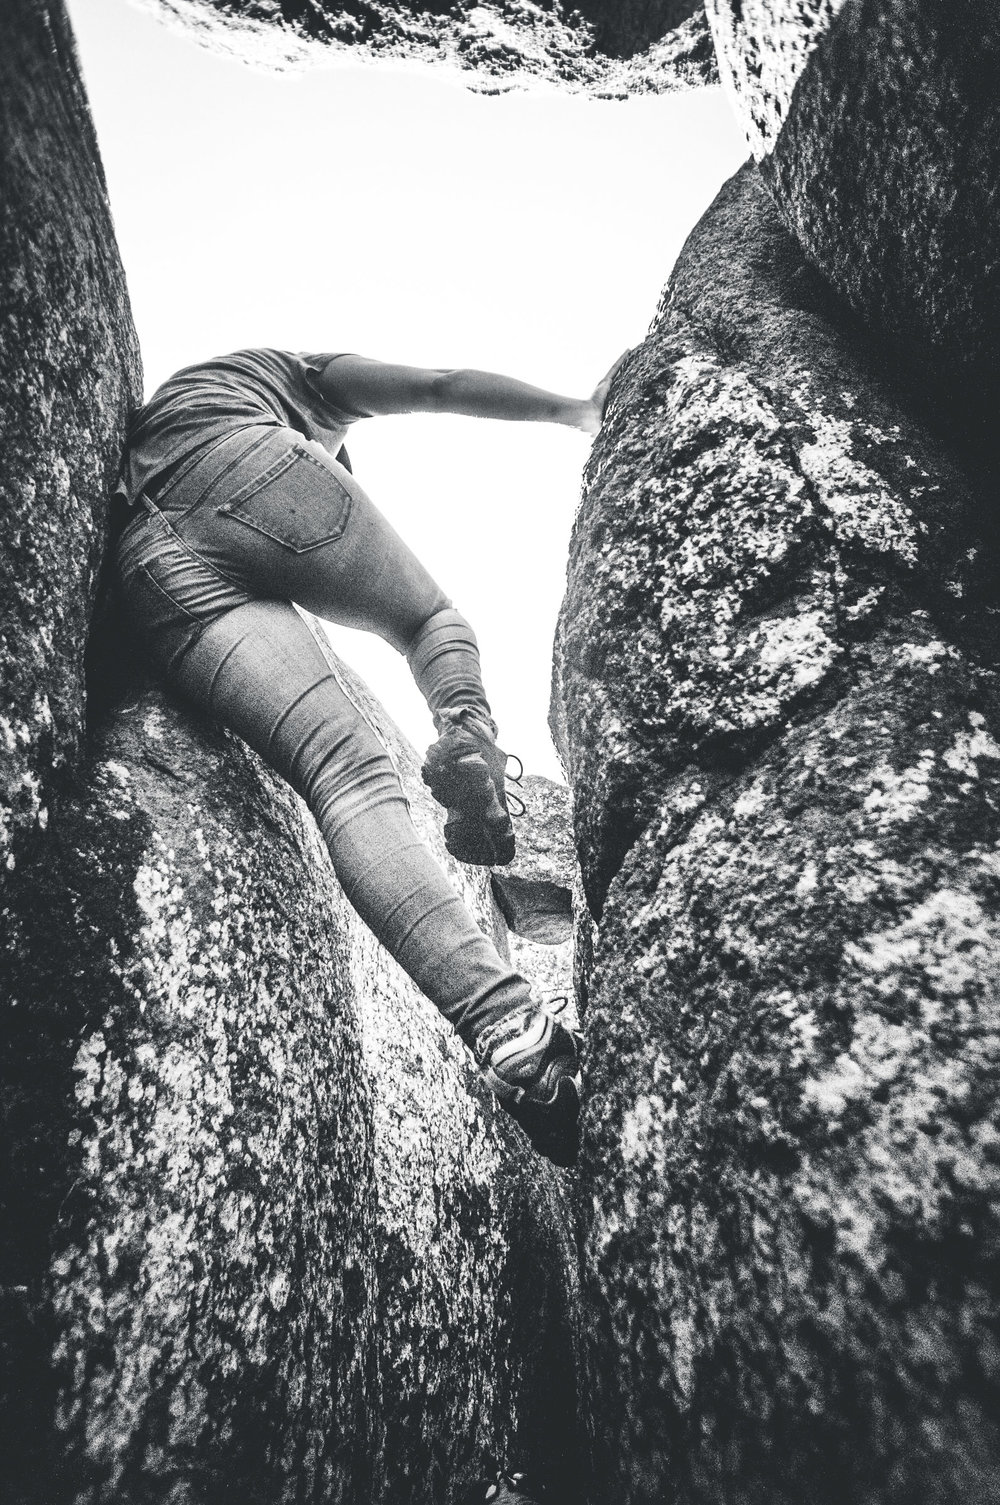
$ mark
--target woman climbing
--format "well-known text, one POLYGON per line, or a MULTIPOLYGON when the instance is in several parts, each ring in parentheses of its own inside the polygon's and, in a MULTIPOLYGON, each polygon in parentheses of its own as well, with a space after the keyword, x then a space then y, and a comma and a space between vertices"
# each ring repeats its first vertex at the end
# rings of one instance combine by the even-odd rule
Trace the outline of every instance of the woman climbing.
POLYGON ((306 799, 319 825, 346 896, 372 931, 457 1030, 495 1094, 543 1154, 563 1165, 575 1159, 580 1080, 575 1040, 538 1003, 480 930, 415 831, 403 791, 384 747, 342 689, 294 603, 332 622, 375 632, 406 656, 439 733, 422 770, 433 795, 447 810, 447 848, 462 862, 490 865, 510 861, 515 846, 504 791, 505 761, 482 683, 476 638, 470 626, 370 501, 339 456, 350 425, 365 417, 422 411, 565 424, 597 432, 615 367, 586 400, 562 397, 498 375, 472 370, 431 370, 387 364, 350 354, 297 354, 256 348, 184 369, 162 386, 131 423, 122 488, 131 513, 116 555, 125 606, 166 675, 188 698, 239 734, 306 799))

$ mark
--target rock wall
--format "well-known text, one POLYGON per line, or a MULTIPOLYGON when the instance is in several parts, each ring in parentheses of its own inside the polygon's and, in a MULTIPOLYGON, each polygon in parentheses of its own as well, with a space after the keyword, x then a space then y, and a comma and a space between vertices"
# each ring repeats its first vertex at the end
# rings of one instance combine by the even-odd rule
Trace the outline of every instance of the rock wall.
POLYGON ((0 872, 5 870, 45 820, 56 781, 80 751, 84 714, 84 648, 105 536, 108 494, 117 467, 125 412, 141 391, 139 357, 94 134, 65 13, 57 0, 9 0, 4 9, 4 42, 0 60, 0 369, 0 492, 0 681, 4 685, 0 722, 0 872))
POLYGON ((597 925, 586 976, 589 1083, 580 1194, 599 1496, 632 1501, 894 1502, 997 1498, 998 1121, 997 846, 1000 796, 993 556, 980 546, 989 511, 955 464, 885 386, 874 348, 783 229, 754 168, 730 182, 687 243, 648 339, 622 371, 588 470, 560 631, 558 729, 573 784, 583 877, 597 925))
MULTIPOLYGON (((4 61, 3 360, 7 510, 4 976, 0 1095, 5 1126, 0 1247, 5 1481, 20 1504, 317 1500, 453 1505, 490 1452, 540 1472, 566 1504, 588 1487, 575 1412, 582 1326, 597 1499, 776 1505, 1000 1500, 997 1124, 1000 762, 995 518, 969 473, 991 455, 978 427, 994 396, 995 31, 984 1, 709 0, 715 37, 761 162, 729 183, 688 242, 647 340, 624 367, 587 473, 558 645, 555 727, 572 780, 583 891, 577 966, 587 1017, 590 1096, 576 1205, 584 1249, 580 1295, 563 1178, 536 1159, 484 1094, 463 1050, 348 910, 303 807, 243 747, 126 672, 112 616, 94 650, 89 736, 83 756, 82 652, 123 416, 138 385, 137 356, 94 144, 62 10, 44 0, 13 0, 4 61), (960 462, 904 399, 950 398, 938 427, 966 443, 960 462)), ((156 0, 159 10, 250 57, 282 62, 311 42, 463 66, 488 89, 535 77, 615 95, 703 76, 704 26, 688 4, 585 5, 582 20, 555 6, 337 7, 156 0)), ((394 751, 423 831, 442 850, 410 753, 342 666, 336 667, 394 751)), ((484 925, 504 940, 487 886, 451 869, 484 925)))
POLYGON ((309 57, 312 45, 373 59, 443 65, 466 74, 465 83, 488 92, 541 83, 613 97, 694 86, 716 78, 714 55, 701 0, 632 0, 624 7, 607 0, 588 0, 580 7, 555 0, 540 5, 520 0, 423 4, 397 3, 393 0, 358 0, 352 4, 326 0, 306 6, 295 0, 143 0, 147 7, 200 36, 206 43, 267 67, 289 67, 309 57))
POLYGON ((349 967, 349 941, 330 913, 337 900, 332 875, 292 798, 236 747, 149 690, 131 700, 101 729, 75 795, 56 804, 47 842, 17 871, 8 899, 3 1056, 8 1158, 4 1219, 7 1275, 24 1315, 7 1404, 25 1408, 18 1431, 28 1455, 7 1470, 24 1500, 291 1499, 302 1486, 307 1497, 347 1501, 369 1493, 378 1440, 374 1165, 370 1096, 353 993, 339 981, 349 967))
MULTIPOLYGON (((55 806, 48 842, 14 874, 5 917, 4 1103, 9 1147, 4 1202, 9 1458, 20 1501, 372 1501, 453 1502, 482 1470, 487 1454, 522 1462, 572 1488, 576 1478, 576 1266, 564 1184, 495 1108, 451 1030, 379 947, 345 902, 312 821, 297 800, 242 746, 153 690, 135 691, 100 727, 74 794, 55 806)), ((416 758, 376 710, 427 836, 443 856, 442 836, 415 773, 416 758)), ((451 871, 485 926, 503 939, 486 880, 451 871)), ((335 662, 348 690, 363 704, 364 690, 335 662)))
POLYGON ((996 353, 1000 330, 1000 285, 996 261, 1000 216, 995 187, 1000 167, 1000 32, 989 0, 706 0, 721 68, 763 176, 786 222, 812 261, 886 342, 896 361, 896 382, 911 382, 930 396, 928 410, 935 423, 945 419, 996 459, 994 415, 1000 386, 996 353))

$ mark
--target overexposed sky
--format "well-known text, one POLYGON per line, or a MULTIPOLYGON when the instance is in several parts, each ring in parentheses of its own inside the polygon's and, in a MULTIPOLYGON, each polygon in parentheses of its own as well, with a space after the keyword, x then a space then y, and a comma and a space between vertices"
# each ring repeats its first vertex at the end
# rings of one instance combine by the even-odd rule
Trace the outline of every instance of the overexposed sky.
MULTIPOLYGON (((390 361, 496 369, 575 396, 588 394, 620 351, 642 338, 683 238, 748 151, 719 89, 610 103, 563 95, 551 89, 483 97, 438 71, 347 63, 317 51, 318 66, 288 74, 266 73, 211 51, 125 0, 68 0, 101 147, 144 360, 148 393, 176 368, 242 346, 358 352, 390 361)), ((502 745, 521 756, 528 771, 561 777, 546 725, 553 631, 564 584, 566 549, 589 439, 561 427, 415 415, 358 423, 348 444, 357 478, 476 628, 502 745)), ((363 674, 420 749, 434 732, 402 659, 378 640, 339 628, 334 645, 363 674)))

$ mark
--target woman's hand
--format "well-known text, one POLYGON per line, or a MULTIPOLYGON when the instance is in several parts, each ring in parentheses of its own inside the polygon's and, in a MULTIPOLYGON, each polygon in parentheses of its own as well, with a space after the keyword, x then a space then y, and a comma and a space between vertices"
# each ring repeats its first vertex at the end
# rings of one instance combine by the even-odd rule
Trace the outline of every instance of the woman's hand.
POLYGON ((591 397, 584 405, 578 426, 593 437, 600 430, 613 378, 631 351, 629 348, 617 359, 598 385, 591 397))

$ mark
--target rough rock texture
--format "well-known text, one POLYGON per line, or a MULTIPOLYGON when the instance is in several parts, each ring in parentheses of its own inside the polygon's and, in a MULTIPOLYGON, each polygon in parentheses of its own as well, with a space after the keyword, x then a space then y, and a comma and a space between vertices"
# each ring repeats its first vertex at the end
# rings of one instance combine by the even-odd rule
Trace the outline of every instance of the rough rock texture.
POLYGON ((107 496, 118 461, 124 414, 141 389, 138 353, 95 140, 65 13, 59 0, 11 0, 5 5, 0 70, 0 451, 0 678, 0 869, 40 825, 44 827, 55 778, 77 756, 83 727, 84 644, 105 535, 107 496))
MULTIPOLYGON (((449 1505, 495 1452, 575 1483, 575 1266, 561 1179, 528 1150, 518 1129, 496 1115, 460 1044, 346 906, 310 816, 250 752, 151 690, 134 694, 102 726, 75 794, 56 805, 47 844, 16 871, 5 919, 3 1101, 9 1151, 4 1179, 8 1474, 24 1501, 409 1501, 449 1505)), ((423 823, 443 851, 409 748, 391 741, 423 823)), ((464 882, 487 927, 498 924, 484 878, 464 882)))
POLYGON ((517 845, 515 859, 510 865, 493 870, 492 883, 494 894, 509 928, 522 937, 554 945, 567 939, 572 930, 572 891, 577 869, 572 833, 571 798, 568 787, 540 776, 526 775, 518 786, 525 813, 514 821, 517 845))
POLYGON ((1000 170, 1000 29, 990 0, 710 0, 707 7, 724 79, 731 90, 766 183, 809 258, 891 344, 903 379, 917 378, 937 409, 996 454, 992 441, 1000 382, 1000 203, 995 189, 1000 170))
POLYGON ((566 939, 558 943, 533 941, 512 933, 509 938, 509 952, 512 965, 529 983, 536 998, 547 1005, 570 1029, 579 1029, 579 1012, 576 1006, 574 986, 574 944, 572 934, 566 939))
POLYGON ((5 1125, 4 1282, 23 1319, 5 1366, 14 1499, 92 1501, 246 1499, 355 1499, 369 1492, 377 1435, 375 1204, 370 1092, 349 972, 350 942, 336 921, 337 894, 329 865, 294 801, 242 748, 210 733, 151 690, 124 706, 102 730, 75 794, 56 803, 47 840, 13 875, 4 912, 3 1100, 5 1125))
POLYGON ((558 733, 572 781, 584 882, 598 926, 582 937, 590 1089, 580 1193, 599 1493, 628 1502, 934 1502, 1000 1499, 998 1267, 1000 1013, 998 1009, 1000 756, 993 616, 997 594, 980 543, 982 505, 959 471, 884 388, 870 347, 782 228, 753 168, 727 185, 686 246, 649 337, 621 373, 588 470, 560 632, 558 733))
MULTIPOLYGON (((492 1453, 559 1483, 556 1501, 578 1488, 576 1267, 562 1179, 533 1154, 478 1081, 461 1046, 347 907, 312 821, 289 791, 243 747, 142 682, 111 612, 91 639, 88 738, 81 757, 83 650, 126 409, 139 384, 135 342, 86 106, 61 8, 16 0, 3 31, 2 367, 4 375, 4 843, 11 845, 0 917, 0 1451, 5 1496, 17 1505, 233 1505, 396 1501, 452 1505, 492 1453)), ((444 847, 409 750, 370 700, 364 700, 414 791, 415 814, 441 854, 444 847)), ((505 939, 487 880, 454 873, 485 927, 505 939)))
POLYGON ((619 0, 615 5, 606 0, 582 0, 574 8, 593 25, 595 45, 600 52, 611 56, 632 57, 696 15, 703 16, 703 0, 619 0))
POLYGON ((485 3, 398 4, 390 0, 353 0, 340 4, 328 0, 304 6, 297 0, 143 0, 146 5, 196 33, 207 42, 263 66, 288 67, 309 57, 311 43, 371 58, 446 65, 466 74, 465 82, 488 92, 543 82, 613 97, 693 86, 717 80, 713 48, 701 0, 634 0, 622 7, 610 0, 589 0, 581 7, 555 0, 489 0, 485 3))

